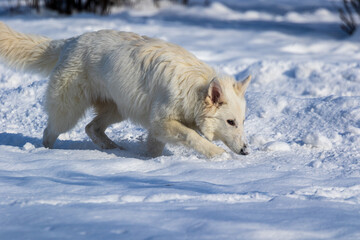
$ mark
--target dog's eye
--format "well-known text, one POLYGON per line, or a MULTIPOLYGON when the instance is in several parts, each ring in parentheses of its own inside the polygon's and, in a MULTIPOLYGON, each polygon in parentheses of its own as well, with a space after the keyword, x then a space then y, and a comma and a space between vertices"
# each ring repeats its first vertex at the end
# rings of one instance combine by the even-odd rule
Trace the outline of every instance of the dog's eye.
POLYGON ((233 120, 227 120, 227 123, 232 126, 235 126, 235 121, 233 120))

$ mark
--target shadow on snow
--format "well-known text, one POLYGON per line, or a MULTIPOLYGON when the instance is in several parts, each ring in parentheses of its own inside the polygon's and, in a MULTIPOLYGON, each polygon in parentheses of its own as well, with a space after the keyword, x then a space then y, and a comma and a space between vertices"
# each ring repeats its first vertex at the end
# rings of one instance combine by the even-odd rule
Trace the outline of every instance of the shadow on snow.
MULTIPOLYGON (((145 160, 152 159, 146 155, 146 144, 142 141, 133 141, 123 140, 117 143, 126 150, 115 149, 105 150, 98 147, 90 141, 84 140, 85 141, 63 140, 58 139, 55 144, 54 149, 79 150, 97 150, 105 152, 114 154, 119 157, 134 158, 145 160)), ((4 132, 0 134, 0 145, 4 145, 17 147, 22 148, 26 143, 30 143, 37 148, 43 148, 42 139, 26 136, 22 134, 18 133, 8 133, 4 132)), ((172 155, 166 148, 162 155, 167 156, 172 155)))

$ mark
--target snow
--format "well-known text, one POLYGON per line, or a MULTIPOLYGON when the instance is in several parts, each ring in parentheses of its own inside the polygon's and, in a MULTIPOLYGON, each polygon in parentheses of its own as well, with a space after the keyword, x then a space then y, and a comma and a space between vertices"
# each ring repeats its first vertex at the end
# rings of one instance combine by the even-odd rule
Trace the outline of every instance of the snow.
POLYGON ((42 134, 47 117, 43 110, 43 97, 47 81, 44 77, 14 71, 0 63, 0 239, 360 239, 360 48, 358 34, 350 38, 341 31, 334 1, 295 1, 287 0, 265 1, 259 0, 249 1, 221 0, 207 6, 193 5, 190 9, 172 5, 157 9, 152 8, 136 10, 122 9, 109 16, 101 17, 83 13, 69 18, 45 14, 41 16, 31 15, 0 16, 0 20, 21 32, 45 35, 54 38, 66 38, 85 32, 108 28, 135 32, 177 43, 219 70, 232 75, 239 80, 252 73, 253 79, 246 95, 248 105, 245 129, 251 151, 247 156, 236 155, 228 149, 226 154, 210 161, 188 148, 169 145, 162 156, 152 159, 144 157, 146 133, 143 129, 128 122, 113 125, 107 131, 108 136, 128 150, 99 150, 84 133, 85 124, 90 121, 93 114, 90 110, 73 130, 60 136, 53 150, 42 148, 42 134))
POLYGON ((333 148, 332 143, 329 139, 321 134, 317 133, 311 133, 307 135, 306 135, 304 139, 304 143, 312 147, 322 148, 326 150, 330 150, 333 148))

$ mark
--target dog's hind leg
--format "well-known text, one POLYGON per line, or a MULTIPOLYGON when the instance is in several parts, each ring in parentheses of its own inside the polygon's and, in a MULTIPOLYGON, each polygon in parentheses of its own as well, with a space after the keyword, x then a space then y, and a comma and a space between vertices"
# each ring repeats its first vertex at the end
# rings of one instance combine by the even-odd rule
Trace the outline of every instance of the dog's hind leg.
POLYGON ((48 123, 43 135, 43 143, 45 147, 52 148, 57 138, 60 134, 68 131, 75 126, 78 121, 85 113, 86 109, 90 107, 91 103, 88 98, 88 94, 85 93, 90 91, 88 90, 86 84, 86 80, 80 71, 70 71, 64 66, 60 65, 57 69, 55 69, 50 79, 46 94, 45 108, 48 114, 48 123))
POLYGON ((85 101, 77 101, 76 106, 71 106, 71 104, 68 104, 65 106, 61 103, 57 101, 47 99, 46 108, 49 116, 48 119, 48 123, 46 128, 43 134, 43 145, 48 148, 52 148, 57 138, 60 134, 68 131, 75 126, 78 121, 83 115, 88 106, 85 101))
POLYGON ((110 149, 117 148, 124 149, 119 146, 110 139, 105 133, 106 128, 111 124, 119 122, 123 120, 123 119, 118 111, 116 104, 112 101, 97 101, 94 105, 97 116, 86 126, 85 130, 87 134, 94 143, 104 149, 110 149))
POLYGON ((43 145, 47 148, 53 148, 53 146, 60 133, 53 131, 49 125, 49 122, 48 125, 44 131, 43 134, 43 145))

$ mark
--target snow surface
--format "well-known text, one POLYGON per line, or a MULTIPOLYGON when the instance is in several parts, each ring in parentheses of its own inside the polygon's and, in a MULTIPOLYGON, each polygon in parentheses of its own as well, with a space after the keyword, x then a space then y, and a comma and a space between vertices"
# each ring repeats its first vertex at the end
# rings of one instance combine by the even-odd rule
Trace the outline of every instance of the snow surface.
POLYGON ((89 140, 84 131, 85 124, 91 120, 92 111, 71 131, 60 136, 53 150, 42 148, 41 139, 47 118, 42 106, 47 80, 42 77, 14 71, 0 64, 0 239, 360 239, 360 56, 359 33, 349 39, 341 31, 334 1, 295 1, 287 0, 265 1, 248 1, 222 0, 206 7, 195 5, 188 9, 178 6, 170 6, 162 9, 122 10, 106 17, 81 14, 69 18, 31 15, 18 16, 2 15, 0 19, 18 31, 44 35, 54 38, 66 38, 86 32, 107 28, 134 32, 164 39, 181 45, 209 64, 240 79, 251 73, 254 78, 247 93, 248 109, 245 127, 251 150, 250 155, 240 156, 230 152, 211 161, 183 146, 167 146, 163 156, 152 159, 144 158, 146 133, 143 129, 128 122, 113 125, 107 132, 110 137, 128 150, 100 150, 89 140))

